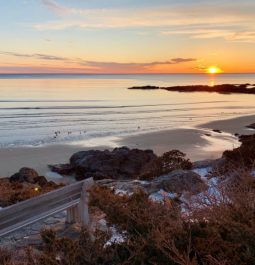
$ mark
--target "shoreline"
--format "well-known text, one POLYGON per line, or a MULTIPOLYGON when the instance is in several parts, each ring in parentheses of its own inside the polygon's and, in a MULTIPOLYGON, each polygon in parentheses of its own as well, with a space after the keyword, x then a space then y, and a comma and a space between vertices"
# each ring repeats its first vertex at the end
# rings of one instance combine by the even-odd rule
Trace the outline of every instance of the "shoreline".
POLYGON ((31 167, 37 170, 42 176, 49 172, 48 164, 66 163, 74 153, 83 150, 96 149, 100 150, 107 149, 111 149, 117 146, 126 146, 130 148, 151 149, 158 155, 176 148, 188 155, 186 156, 193 161, 208 159, 215 159, 221 157, 223 151, 237 147, 240 145, 237 138, 233 135, 236 133, 245 134, 254 133, 254 131, 244 127, 255 122, 255 115, 248 115, 230 119, 222 120, 201 124, 193 128, 183 128, 154 132, 147 133, 120 138, 114 141, 114 146, 107 145, 89 146, 82 144, 78 144, 73 145, 67 144, 54 145, 35 147, 20 147, 0 148, 0 177, 8 177, 15 173, 22 167, 31 167), (222 133, 213 132, 212 129, 220 129, 222 133))
POLYGON ((0 177, 8 177, 17 172, 21 167, 27 167, 34 168, 40 175, 44 175, 51 170, 48 167, 49 164, 66 163, 73 154, 81 150, 86 150, 96 148, 100 150, 110 147, 103 146, 89 147, 88 148, 74 145, 47 145, 49 146, 31 147, 22 147, 4 148, 0 148, 0 177))
POLYGON ((249 129, 245 126, 247 126, 255 122, 255 114, 248 114, 244 116, 235 117, 235 118, 221 120, 213 121, 201 124, 195 127, 198 127, 196 128, 211 129, 218 129, 225 132, 233 134, 237 133, 240 134, 251 134, 255 132, 255 130, 249 129))
POLYGON ((117 142, 121 145, 127 146, 131 148, 148 149, 152 149, 157 155, 161 155, 165 152, 175 149, 179 150, 187 155, 185 156, 192 161, 196 161, 208 159, 216 159, 220 157, 225 150, 229 149, 233 149, 233 147, 238 147, 240 144, 237 138, 229 134, 225 133, 220 134, 212 132, 211 130, 200 128, 193 128, 187 129, 177 129, 155 132, 133 136, 126 137, 117 142), (209 132, 212 136, 206 136, 209 132))

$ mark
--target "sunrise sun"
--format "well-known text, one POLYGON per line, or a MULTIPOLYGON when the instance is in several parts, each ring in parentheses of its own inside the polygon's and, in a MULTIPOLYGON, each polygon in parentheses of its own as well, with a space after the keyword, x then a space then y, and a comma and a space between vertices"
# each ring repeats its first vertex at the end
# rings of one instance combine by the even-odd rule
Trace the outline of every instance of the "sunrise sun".
POLYGON ((215 66, 211 66, 207 68, 206 71, 207 73, 211 74, 215 74, 222 73, 222 70, 219 68, 215 66))

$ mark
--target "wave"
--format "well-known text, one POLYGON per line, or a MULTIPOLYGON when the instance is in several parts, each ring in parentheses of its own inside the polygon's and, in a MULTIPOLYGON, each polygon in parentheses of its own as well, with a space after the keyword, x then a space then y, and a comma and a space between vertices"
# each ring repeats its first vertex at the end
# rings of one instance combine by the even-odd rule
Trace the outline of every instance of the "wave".
POLYGON ((65 99, 59 100, 29 100, 25 99, 23 100, 0 100, 0 103, 13 103, 11 102, 16 103, 41 103, 39 102, 46 103, 52 103, 57 102, 55 103, 61 102, 59 103, 80 102, 103 102, 108 100, 63 100, 65 99))
MULTIPOLYGON (((55 110, 70 109, 112 109, 131 108, 152 107, 165 106, 169 106, 188 105, 207 104, 224 103, 228 102, 229 103, 231 101, 203 101, 199 102, 191 102, 183 103, 153 104, 133 105, 121 105, 101 106, 97 105, 93 106, 43 106, 23 107, 0 107, 0 110, 35 110, 42 109, 51 110, 57 109, 55 110)), ((1 102, 13 102, 28 103, 32 103, 36 102, 37 103, 41 102, 45 103, 58 102, 86 102, 84 101, 0 101, 1 102)))

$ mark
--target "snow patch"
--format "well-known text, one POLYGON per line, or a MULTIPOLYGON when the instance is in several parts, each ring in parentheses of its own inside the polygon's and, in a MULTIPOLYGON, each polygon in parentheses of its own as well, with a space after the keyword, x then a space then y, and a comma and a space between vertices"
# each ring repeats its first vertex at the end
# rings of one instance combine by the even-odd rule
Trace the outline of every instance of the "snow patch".
POLYGON ((126 234, 125 232, 119 233, 115 227, 114 226, 109 228, 110 230, 112 235, 110 239, 105 243, 104 247, 111 246, 113 244, 119 244, 125 242, 126 237, 125 234, 126 234))
POLYGON ((212 171, 212 167, 207 167, 203 168, 196 168, 192 170, 193 172, 198 174, 199 175, 203 178, 207 175, 212 171))
POLYGON ((132 192, 131 192, 124 190, 118 189, 115 189, 114 192, 116 195, 124 196, 125 195, 130 196, 134 193, 132 192))
POLYGON ((167 192, 162 189, 154 193, 152 193, 149 197, 149 199, 155 202, 164 203, 165 199, 176 199, 178 197, 177 193, 173 193, 167 192))

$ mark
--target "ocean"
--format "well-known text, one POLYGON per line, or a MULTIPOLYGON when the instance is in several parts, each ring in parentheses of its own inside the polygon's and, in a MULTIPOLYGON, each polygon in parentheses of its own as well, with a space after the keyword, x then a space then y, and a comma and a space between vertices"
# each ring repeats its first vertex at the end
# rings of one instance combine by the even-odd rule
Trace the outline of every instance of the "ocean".
POLYGON ((52 144, 74 144, 81 143, 85 145, 96 145, 106 143, 111 139, 125 136, 170 129, 189 128, 210 121, 231 118, 255 113, 255 95, 235 94, 199 93, 187 93, 171 92, 160 90, 145 91, 137 90, 127 90, 131 86, 150 85, 166 86, 199 84, 210 85, 231 83, 236 84, 248 83, 255 84, 255 74, 221 74, 213 76, 205 74, 197 74, 109 75, 81 75, 31 74, 9 75, 1 74, 0 79, 0 147, 21 146, 36 146, 52 144))

